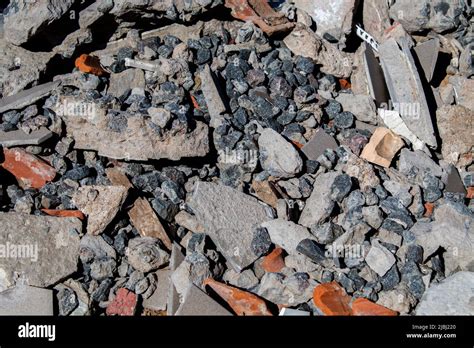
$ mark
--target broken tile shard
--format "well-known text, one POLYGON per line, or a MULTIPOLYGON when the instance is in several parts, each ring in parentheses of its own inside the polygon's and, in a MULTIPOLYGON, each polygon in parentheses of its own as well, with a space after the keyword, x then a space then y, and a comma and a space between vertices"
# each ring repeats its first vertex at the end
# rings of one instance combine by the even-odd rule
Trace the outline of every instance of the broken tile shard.
POLYGON ((370 139, 369 143, 365 146, 360 157, 372 163, 388 168, 390 165, 393 158, 396 154, 404 145, 404 143, 402 139, 390 130, 386 128, 378 127, 370 139))
POLYGON ((335 282, 326 283, 317 285, 314 289, 313 298, 314 303, 319 310, 325 315, 332 316, 351 315, 352 311, 350 307, 350 302, 351 298, 347 294, 345 290, 339 284, 335 282))
POLYGON ((15 148, 11 149, 3 148, 4 161, 1 166, 15 176, 21 186, 25 188, 36 188, 38 189, 42 187, 47 183, 55 179, 56 173, 55 169, 40 159, 20 148, 15 148))

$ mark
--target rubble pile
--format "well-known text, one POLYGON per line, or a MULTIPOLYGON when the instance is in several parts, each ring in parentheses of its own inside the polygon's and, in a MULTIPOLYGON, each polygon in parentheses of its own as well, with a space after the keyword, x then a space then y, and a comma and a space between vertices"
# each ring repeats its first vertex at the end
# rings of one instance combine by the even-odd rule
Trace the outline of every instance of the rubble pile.
POLYGON ((0 314, 113 315, 409 315, 473 314, 474 240, 474 104, 474 16, 468 1, 293 0, 273 2, 246 0, 89 1, 63 0, 27 1, 11 0, 0 16, 0 146, 0 314))

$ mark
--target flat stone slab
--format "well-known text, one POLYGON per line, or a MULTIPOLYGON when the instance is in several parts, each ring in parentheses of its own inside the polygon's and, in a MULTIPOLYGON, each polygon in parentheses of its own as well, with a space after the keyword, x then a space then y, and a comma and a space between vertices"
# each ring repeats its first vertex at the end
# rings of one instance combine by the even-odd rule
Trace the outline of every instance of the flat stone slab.
POLYGON ((335 150, 338 146, 334 138, 327 134, 324 130, 320 128, 316 132, 310 141, 302 147, 302 151, 308 159, 313 160, 317 160, 319 156, 323 154, 326 149, 331 149, 335 150))
POLYGON ((95 104, 87 105, 80 101, 70 97, 62 97, 53 110, 60 113, 66 125, 68 134, 75 138, 75 149, 92 150, 97 151, 99 155, 115 159, 120 159, 144 161, 151 159, 164 159, 179 160, 184 157, 205 157, 209 151, 209 140, 208 127, 205 123, 196 121, 194 129, 190 133, 167 134, 161 139, 152 127, 150 117, 146 115, 126 114, 117 117, 123 118, 123 124, 120 122, 120 131, 111 127, 112 117, 107 115, 106 111, 95 104), (68 108, 67 112, 63 112, 65 104, 68 108))
POLYGON ((82 222, 75 218, 62 218, 46 216, 38 216, 16 213, 1 213, 0 215, 0 259, 0 291, 13 286, 16 280, 16 274, 25 279, 27 284, 39 287, 47 287, 75 272, 77 268, 80 238, 78 233, 82 230, 82 222))
POLYGON ((219 126, 223 122, 224 118, 222 114, 226 111, 225 105, 221 97, 214 78, 209 66, 210 65, 205 65, 200 73, 201 83, 201 88, 206 101, 209 113, 211 118, 210 125, 215 128, 219 126))
POLYGON ((207 315, 224 316, 228 316, 232 315, 231 313, 205 293, 198 288, 193 284, 188 290, 184 297, 183 302, 178 309, 174 315, 180 315, 203 316, 207 315))
POLYGON ((42 143, 52 137, 53 133, 46 128, 41 128, 28 134, 20 130, 9 131, 9 132, 0 131, 0 145, 7 147, 19 146, 28 145, 38 145, 42 143))
POLYGON ((255 261, 257 257, 252 251, 251 244, 253 237, 253 228, 271 219, 267 214, 266 208, 253 197, 245 194, 230 187, 206 182, 197 182, 194 192, 189 203, 195 214, 200 224, 205 227, 207 233, 227 260, 235 270, 239 272, 246 267, 255 261))
POLYGON ((432 284, 424 294, 416 310, 416 315, 474 315, 474 272, 469 272, 465 271, 456 273, 437 284, 432 284))
POLYGON ((54 314, 53 309, 53 290, 44 289, 25 285, 18 285, 15 287, 4 291, 0 293, 0 316, 9 316, 11 315, 22 316, 36 315, 41 316, 51 316, 54 314))
POLYGON ((400 108, 400 115, 407 126, 417 137, 429 146, 436 147, 437 143, 428 106, 419 75, 416 68, 413 57, 406 43, 403 40, 401 50, 394 38, 390 38, 384 42, 379 46, 379 51, 383 70, 389 92, 395 106, 400 108))
POLYGON ((6 97, 0 100, 0 114, 10 110, 14 110, 21 109, 32 104, 51 93, 51 91, 59 87, 61 83, 59 80, 51 82, 36 86, 32 88, 24 90, 14 95, 6 97))
POLYGON ((168 292, 171 285, 170 277, 172 272, 171 270, 159 270, 155 273, 157 277, 157 282, 156 289, 150 297, 143 300, 143 307, 149 309, 159 311, 163 311, 167 309, 168 292))

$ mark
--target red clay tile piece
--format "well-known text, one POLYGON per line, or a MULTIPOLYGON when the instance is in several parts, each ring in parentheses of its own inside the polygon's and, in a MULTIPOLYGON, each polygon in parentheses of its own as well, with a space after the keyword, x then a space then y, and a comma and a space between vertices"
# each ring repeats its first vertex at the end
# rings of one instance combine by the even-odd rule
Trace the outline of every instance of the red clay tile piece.
POLYGON ((219 282, 211 278, 208 278, 203 282, 204 286, 208 285, 224 300, 225 300, 235 313, 240 316, 271 316, 272 314, 269 310, 264 300, 253 294, 219 282))
POLYGON ((424 217, 430 217, 432 215, 434 208, 434 204, 432 203, 427 202, 424 204, 425 210, 424 217))
POLYGON ((101 67, 99 58, 94 56, 92 56, 85 54, 80 55, 75 61, 75 65, 80 71, 98 76, 102 76, 106 74, 106 71, 101 67))
POLYGON ((367 299, 363 298, 356 298, 352 303, 352 311, 353 315, 360 316, 397 316, 398 314, 397 312, 375 303, 367 299))
POLYGON ((125 288, 119 288, 114 299, 108 306, 106 309, 106 314, 109 316, 115 315, 124 316, 133 316, 135 313, 137 302, 137 295, 130 291, 125 288))
POLYGON ((38 189, 44 186, 48 182, 52 181, 56 175, 55 169, 42 160, 20 148, 15 148, 9 149, 3 148, 4 157, 4 161, 1 166, 15 176, 19 183, 24 188, 33 188, 38 189))
POLYGON ((313 300, 315 305, 321 310, 324 315, 333 316, 344 316, 351 315, 352 313, 350 306, 351 297, 347 295, 344 289, 336 282, 326 283, 317 285, 314 290, 313 295, 313 300))
POLYGON ((61 217, 74 217, 83 220, 85 216, 84 215, 81 211, 77 210, 67 210, 47 209, 43 208, 41 211, 48 215, 52 216, 61 217))
POLYGON ((285 266, 284 260, 282 255, 283 253, 283 249, 281 248, 275 248, 271 253, 264 257, 262 264, 263 269, 267 272, 273 273, 278 272, 285 266))

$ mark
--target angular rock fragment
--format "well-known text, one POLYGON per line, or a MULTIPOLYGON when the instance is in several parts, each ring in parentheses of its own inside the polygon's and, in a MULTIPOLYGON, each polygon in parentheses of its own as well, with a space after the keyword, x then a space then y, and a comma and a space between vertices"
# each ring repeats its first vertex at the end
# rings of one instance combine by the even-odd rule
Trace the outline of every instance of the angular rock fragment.
POLYGON ((393 158, 398 151, 404 146, 403 140, 391 131, 389 129, 378 127, 370 139, 369 143, 365 146, 361 154, 361 158, 384 167, 389 167, 393 158))
POLYGON ((335 203, 330 198, 331 192, 331 188, 336 178, 341 173, 335 172, 329 172, 317 176, 313 186, 313 191, 311 195, 307 200, 305 207, 302 212, 299 220, 299 224, 308 227, 312 227, 312 225, 320 224, 329 217, 333 210, 335 203))
POLYGON ((440 44, 439 39, 436 38, 429 40, 419 44, 414 48, 415 53, 422 68, 427 81, 430 82, 432 79, 437 60, 438 59, 439 47, 440 44))
POLYGON ((474 299, 474 273, 465 271, 453 274, 437 284, 432 284, 424 294, 416 309, 416 315, 438 315, 442 316, 461 315, 474 315, 474 309, 473 303, 474 299))
POLYGON ((157 285, 155 290, 150 297, 143 300, 143 307, 149 309, 159 311, 166 311, 167 307, 168 292, 171 285, 171 279, 170 281, 171 271, 169 270, 159 270, 155 273, 157 277, 157 285))
POLYGON ((301 171, 303 164, 301 158, 295 148, 278 133, 272 129, 266 127, 262 132, 258 140, 258 144, 260 148, 260 161, 263 168, 272 176, 280 178, 285 178, 292 177, 301 171))
POLYGON ((289 253, 296 253, 297 247, 300 242, 305 239, 313 239, 313 237, 305 227, 301 226, 289 221, 282 219, 275 219, 263 223, 261 226, 267 229, 270 238, 273 243, 280 246, 284 249, 289 253))
POLYGON ((384 276, 393 265, 397 261, 393 255, 390 251, 380 244, 379 240, 372 240, 372 246, 369 251, 365 259, 370 268, 376 272, 380 276, 384 276))
POLYGON ((240 272, 244 268, 255 261, 257 257, 252 251, 253 228, 270 219, 267 214, 265 208, 254 198, 229 187, 205 182, 197 182, 194 192, 189 203, 194 212, 196 217, 201 225, 205 227, 207 233, 235 270, 240 272), (242 219, 243 215, 246 219, 242 219))
POLYGON ((128 212, 130 219, 132 223, 139 232, 142 237, 152 237, 158 239, 160 239, 168 250, 171 250, 171 241, 168 236, 163 226, 156 215, 151 206, 149 202, 144 198, 138 198, 134 203, 132 209, 128 212))
POLYGON ((357 95, 346 93, 340 93, 336 99, 341 105, 344 111, 347 111, 353 114, 359 121, 365 122, 376 125, 377 124, 376 111, 375 103, 373 101, 371 97, 364 95, 357 95))
POLYGON ((312 296, 314 286, 317 284, 315 280, 309 278, 308 274, 302 273, 295 273, 286 277, 280 273, 266 273, 261 280, 261 282, 257 292, 258 295, 276 304, 287 306, 295 306, 310 300, 312 296))
POLYGON ((357 179, 362 190, 369 188, 376 188, 380 184, 380 180, 376 174, 372 165, 363 159, 357 156, 348 150, 344 149, 342 156, 337 165, 335 170, 341 170, 348 175, 357 179))
POLYGON ((208 109, 211 118, 210 125, 211 127, 216 128, 222 124, 223 118, 222 114, 226 111, 226 107, 222 99, 209 65, 205 65, 200 74, 201 83, 201 87, 208 109))
POLYGON ((220 316, 227 316, 232 315, 230 312, 193 284, 188 290, 184 296, 182 303, 174 315, 197 316, 207 315, 220 316))
POLYGON ((53 307, 53 294, 52 290, 24 285, 17 285, 16 287, 0 292, 0 315, 5 316, 13 315, 20 316, 51 316, 54 314, 53 307))
POLYGON ((15 176, 21 186, 25 188, 42 188, 47 183, 51 181, 56 177, 56 173, 55 169, 35 156, 28 153, 24 149, 18 148, 9 149, 3 148, 4 161, 1 166, 15 176))
POLYGON ((88 217, 87 226, 87 234, 97 235, 103 232, 115 216, 120 209, 127 195, 127 189, 122 186, 103 186, 93 185, 80 187, 74 195, 72 199, 77 208, 81 210, 88 217))
POLYGON ((137 304, 137 295, 130 291, 125 288, 120 288, 117 292, 116 296, 106 308, 106 314, 109 316, 115 315, 124 316, 134 316, 137 304))
POLYGON ((143 272, 147 272, 156 270, 169 261, 169 256, 167 252, 160 248, 159 242, 157 239, 150 237, 136 237, 138 238, 131 239, 126 250, 126 254, 129 264, 137 270, 143 272))
POLYGON ((2 233, 0 233, 0 272, 0 291, 14 285, 18 274, 27 281, 28 285, 40 287, 47 287, 77 271, 77 258, 79 254, 79 234, 82 229, 81 222, 74 218, 60 218, 45 216, 38 216, 15 213, 0 213, 0 226, 2 226, 2 233))

